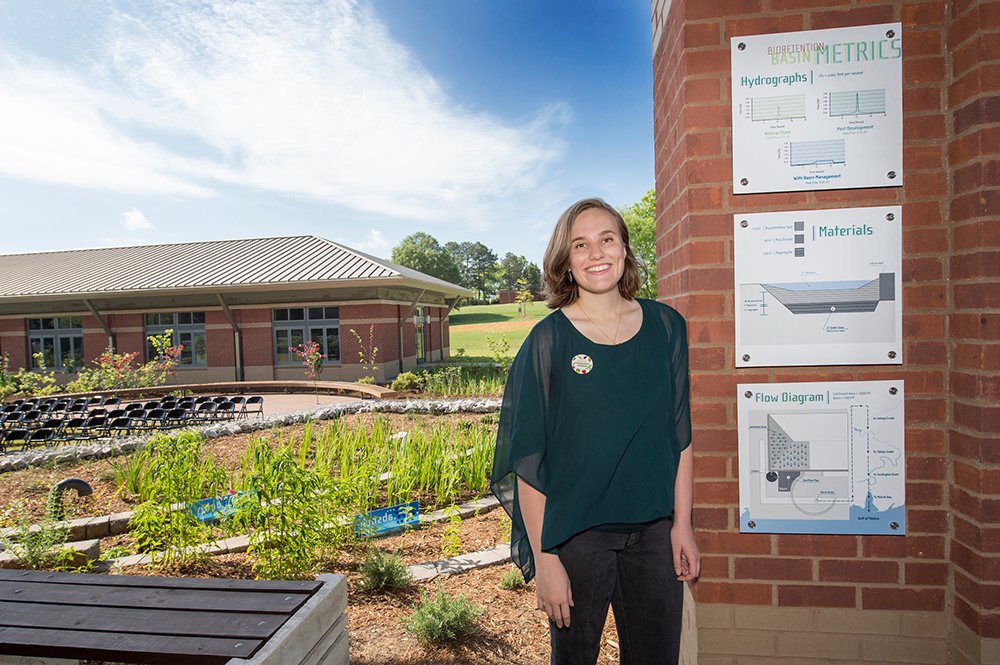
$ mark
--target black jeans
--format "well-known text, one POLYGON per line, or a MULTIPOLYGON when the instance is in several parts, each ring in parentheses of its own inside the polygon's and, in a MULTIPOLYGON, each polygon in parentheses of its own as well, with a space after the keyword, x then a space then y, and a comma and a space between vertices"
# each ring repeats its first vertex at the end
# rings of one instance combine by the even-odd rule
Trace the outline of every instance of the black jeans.
POLYGON ((609 605, 613 608, 618 633, 621 663, 626 665, 677 664, 679 655, 683 599, 683 583, 678 581, 673 567, 670 531, 673 521, 665 517, 643 530, 632 534, 588 531, 578 534, 559 547, 559 557, 568 574, 574 606, 570 610, 571 622, 569 628, 559 628, 550 620, 551 665, 586 665, 596 663, 609 605))

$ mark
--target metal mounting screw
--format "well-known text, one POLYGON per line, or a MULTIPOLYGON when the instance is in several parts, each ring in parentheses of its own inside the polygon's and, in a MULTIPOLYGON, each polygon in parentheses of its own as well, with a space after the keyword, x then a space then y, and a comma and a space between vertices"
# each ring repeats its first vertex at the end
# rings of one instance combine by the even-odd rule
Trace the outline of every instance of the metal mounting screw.
POLYGON ((894 171, 889 171, 887 175, 888 178, 891 179, 895 179, 896 177, 896 172, 894 171))
POLYGON ((895 351, 889 351, 887 355, 889 359, 894 359, 897 355, 895 351))
POLYGON ((744 394, 746 398, 751 398, 753 394, 750 390, 744 392, 744 394))
POLYGON ((895 32, 892 30, 888 30, 886 33, 886 37, 890 39, 891 39, 895 36, 895 32))
POLYGON ((741 42, 738 45, 738 50, 742 51, 745 50, 746 46, 745 43, 741 42))
POLYGON ((18 589, 14 591, 14 594, 19 594, 23 591, 20 589, 18 589))
POLYGON ((886 220, 889 221, 893 221, 894 219, 895 218, 893 213, 888 213, 886 216, 886 220))
POLYGON ((897 388, 893 387, 890 387, 889 389, 889 393, 892 395, 896 395, 898 392, 897 388))
POLYGON ((240 648, 245 646, 245 643, 241 642, 235 644, 234 648, 240 648))
POLYGON ((740 224, 741 228, 747 228, 749 225, 748 221, 746 220, 742 220, 740 224))
POLYGON ((890 523, 890 528, 893 530, 898 530, 899 528, 899 524, 895 521, 890 523))
POLYGON ((750 356, 749 354, 745 354, 742 356, 742 360, 745 362, 749 362, 750 360, 750 356))
POLYGON ((743 178, 740 180, 740 184, 743 186, 747 186, 749 182, 747 178, 743 178))
POLYGON ((262 626, 267 625, 267 621, 260 621, 258 624, 258 626, 262 626))
POLYGON ((290 596, 285 598, 286 601, 290 601, 293 600, 293 597, 290 596))
POLYGON ((754 521, 750 521, 748 522, 748 526, 750 529, 754 529, 756 526, 755 522, 754 521))

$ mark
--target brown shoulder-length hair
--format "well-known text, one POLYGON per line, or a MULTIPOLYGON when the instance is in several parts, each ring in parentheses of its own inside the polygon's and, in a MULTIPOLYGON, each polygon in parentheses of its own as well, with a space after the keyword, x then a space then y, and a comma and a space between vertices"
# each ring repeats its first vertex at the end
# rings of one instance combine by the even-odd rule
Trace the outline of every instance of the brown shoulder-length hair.
POLYGON ((579 287, 571 278, 569 269, 572 226, 578 216, 584 211, 590 209, 598 209, 607 212, 615 220, 618 232, 625 248, 624 272, 618 283, 619 292, 626 300, 632 300, 645 279, 645 268, 637 261, 630 245, 629 234, 626 224, 618 211, 600 198, 588 198, 574 203, 561 215, 554 229, 543 258, 543 295, 549 308, 555 309, 570 305, 579 297, 579 287))

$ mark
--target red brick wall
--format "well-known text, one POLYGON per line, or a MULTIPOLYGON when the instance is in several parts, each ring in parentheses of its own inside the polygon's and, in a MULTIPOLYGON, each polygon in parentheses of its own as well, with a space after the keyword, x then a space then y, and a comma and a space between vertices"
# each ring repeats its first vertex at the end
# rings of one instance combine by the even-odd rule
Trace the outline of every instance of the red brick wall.
POLYGON ((1000 209, 1000 41, 1000 3, 963 0, 953 2, 946 42, 952 76, 947 91, 947 163, 953 195, 948 212, 953 253, 945 266, 952 290, 953 306, 947 322, 950 335, 948 349, 952 362, 949 407, 951 422, 948 441, 951 465, 949 504, 954 518, 950 555, 953 567, 955 615, 982 638, 1000 638, 1000 449, 996 444, 1000 426, 1000 235, 996 217, 1000 209))
POLYGON ((235 335, 228 318, 223 310, 205 311, 206 331, 206 344, 207 366, 212 367, 235 367, 236 363, 235 352, 235 335))
POLYGON ((240 327, 244 367, 266 367, 274 365, 274 359, 272 323, 272 308, 256 308, 254 309, 239 309, 233 310, 233 315, 240 327))
POLYGON ((19 367, 29 367, 26 319, 0 319, 0 353, 7 356, 10 371, 16 372, 19 367))
POLYGON ((949 18, 944 0, 860 3, 842 0, 673 0, 654 59, 654 98, 660 299, 676 307, 688 320, 696 472, 695 519, 704 561, 703 574, 692 590, 700 603, 944 611, 949 580, 947 475, 949 327, 955 328, 948 279, 952 262, 948 157, 944 145, 947 134, 948 58, 945 47, 949 18), (904 187, 736 196, 732 192, 730 38, 743 35, 893 22, 903 22, 904 187), (903 325, 905 342, 903 367, 766 368, 735 370, 732 217, 738 213, 881 205, 903 205, 903 325), (858 536, 739 534, 735 387, 739 383, 889 379, 901 377, 906 381, 907 536, 858 536))
MULTIPOLYGON (((115 337, 116 352, 121 353, 139 352, 135 364, 147 362, 145 323, 144 314, 132 313, 134 314, 120 314, 104 315, 105 320, 111 328, 115 337)), ((83 319, 84 329, 94 334, 86 334, 84 341, 84 360, 90 363, 106 350, 108 343, 107 337, 96 318, 86 315, 83 319)))
MULTIPOLYGON (((370 361, 369 355, 373 339, 377 352, 375 360, 379 363, 393 362, 398 360, 397 319, 405 310, 405 305, 378 304, 345 305, 340 307, 341 338, 341 361, 346 364, 360 364, 359 352, 364 351, 366 361, 370 361), (361 342, 351 333, 351 329, 355 330, 361 338, 361 342)), ((410 328, 412 332, 412 318, 410 328)))

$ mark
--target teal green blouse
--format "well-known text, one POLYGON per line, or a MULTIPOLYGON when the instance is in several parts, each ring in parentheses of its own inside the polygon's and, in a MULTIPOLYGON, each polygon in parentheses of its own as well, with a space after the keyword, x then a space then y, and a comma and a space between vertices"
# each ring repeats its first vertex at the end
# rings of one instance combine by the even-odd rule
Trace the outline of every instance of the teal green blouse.
POLYGON ((674 486, 681 451, 691 443, 686 327, 683 317, 670 307, 653 301, 638 300, 644 317, 638 334, 616 346, 596 344, 580 333, 560 310, 552 313, 534 327, 511 365, 503 398, 490 487, 512 519, 511 555, 529 581, 534 575, 534 563, 517 500, 517 476, 547 496, 540 543, 543 550, 554 551, 573 535, 589 529, 632 531, 673 512, 674 486))

